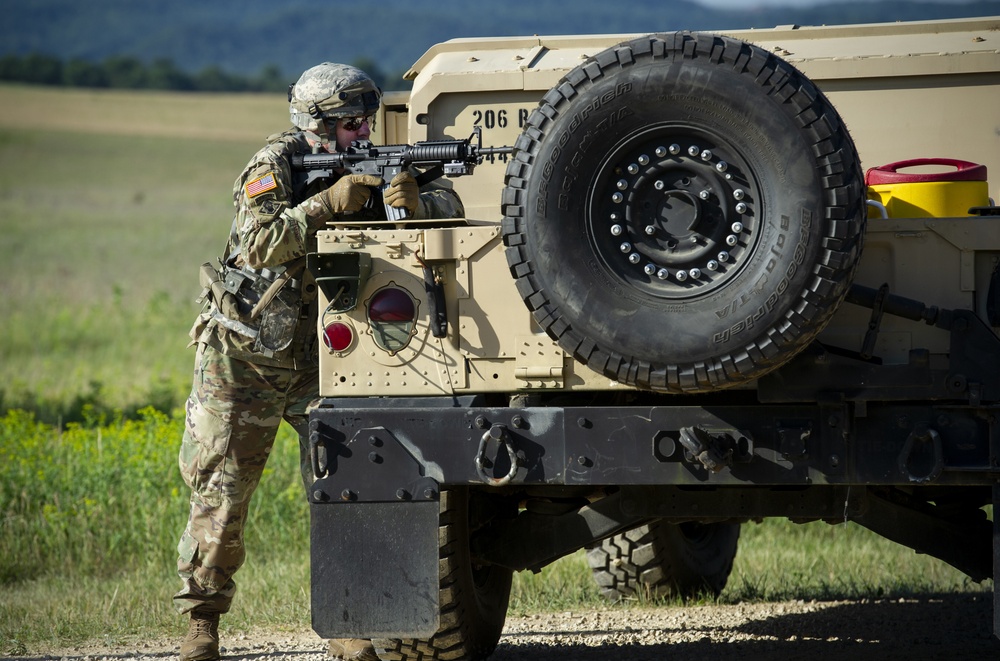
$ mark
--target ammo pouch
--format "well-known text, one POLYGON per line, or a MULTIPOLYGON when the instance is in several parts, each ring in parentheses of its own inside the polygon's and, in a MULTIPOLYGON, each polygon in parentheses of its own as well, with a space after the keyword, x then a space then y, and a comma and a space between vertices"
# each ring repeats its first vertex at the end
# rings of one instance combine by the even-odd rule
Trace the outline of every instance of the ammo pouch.
POLYGON ((270 358, 290 345, 300 313, 301 300, 299 275, 304 267, 304 259, 280 271, 260 270, 223 266, 220 273, 209 263, 203 264, 200 271, 201 283, 204 287, 202 298, 210 298, 212 305, 212 317, 221 325, 231 331, 254 340, 254 351, 270 358))

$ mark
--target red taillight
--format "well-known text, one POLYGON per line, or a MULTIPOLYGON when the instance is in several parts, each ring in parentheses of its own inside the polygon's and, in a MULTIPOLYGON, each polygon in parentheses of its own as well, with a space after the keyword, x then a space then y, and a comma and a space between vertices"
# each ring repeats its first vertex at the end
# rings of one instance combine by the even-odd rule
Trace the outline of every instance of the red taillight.
POLYGON ((373 296, 369 304, 369 319, 374 322, 411 322, 415 319, 416 311, 414 303, 411 297, 401 289, 393 288, 387 288, 380 291, 373 296))
POLYGON ((378 347, 393 355, 409 343, 417 315, 417 305, 412 297, 403 289, 392 284, 376 292, 368 302, 368 318, 372 333, 372 337, 378 347))
POLYGON ((331 351, 338 352, 344 351, 352 345, 354 338, 353 330, 346 324, 341 322, 333 322, 326 326, 323 334, 324 342, 331 351))

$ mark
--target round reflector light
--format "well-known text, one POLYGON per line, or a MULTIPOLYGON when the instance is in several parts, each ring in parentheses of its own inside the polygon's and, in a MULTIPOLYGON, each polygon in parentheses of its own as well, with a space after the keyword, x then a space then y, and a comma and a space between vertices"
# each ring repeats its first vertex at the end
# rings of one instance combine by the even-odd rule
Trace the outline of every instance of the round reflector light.
POLYGON ((344 351, 352 345, 354 337, 353 332, 349 326, 342 322, 333 322, 326 326, 323 334, 324 342, 331 351, 338 352, 344 351))

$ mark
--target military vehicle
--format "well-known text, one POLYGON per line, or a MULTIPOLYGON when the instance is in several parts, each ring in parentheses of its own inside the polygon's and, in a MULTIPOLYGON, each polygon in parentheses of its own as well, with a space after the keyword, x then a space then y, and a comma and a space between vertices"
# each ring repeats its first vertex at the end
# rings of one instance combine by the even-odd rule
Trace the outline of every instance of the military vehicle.
POLYGON ((321 293, 321 397, 310 419, 315 482, 310 493, 313 627, 321 636, 373 638, 382 659, 484 658, 494 650, 503 627, 513 571, 534 570, 584 547, 600 588, 610 597, 722 590, 733 564, 741 523, 768 517, 855 523, 942 560, 980 582, 993 577, 1000 555, 987 508, 1000 499, 1000 221, 986 174, 1000 171, 1000 17, 967 20, 693 33, 451 40, 433 47, 411 67, 412 92, 387 96, 376 138, 385 144, 418 145, 479 134, 485 146, 513 146, 512 152, 483 152, 472 176, 440 179, 462 195, 466 218, 329 225, 309 261, 321 293))

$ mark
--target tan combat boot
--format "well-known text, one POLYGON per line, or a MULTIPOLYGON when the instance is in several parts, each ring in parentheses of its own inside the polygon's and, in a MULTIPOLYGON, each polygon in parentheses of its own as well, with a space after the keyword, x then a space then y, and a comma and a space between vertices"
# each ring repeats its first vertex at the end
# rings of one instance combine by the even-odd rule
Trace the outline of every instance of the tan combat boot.
POLYGON ((345 661, 380 661, 370 641, 362 639, 331 639, 329 642, 329 656, 335 659, 341 659, 345 661))
POLYGON ((187 634, 181 643, 179 661, 212 661, 220 658, 218 628, 220 616, 218 612, 204 613, 206 612, 191 611, 191 617, 187 634))

